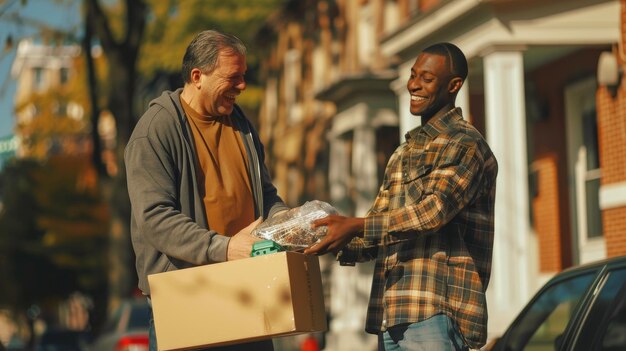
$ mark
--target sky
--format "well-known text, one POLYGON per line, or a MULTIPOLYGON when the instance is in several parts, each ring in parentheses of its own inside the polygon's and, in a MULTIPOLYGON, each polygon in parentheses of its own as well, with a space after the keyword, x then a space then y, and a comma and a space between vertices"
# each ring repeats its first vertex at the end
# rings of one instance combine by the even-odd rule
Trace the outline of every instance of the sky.
POLYGON ((0 0, 0 138, 13 134, 14 122, 14 96, 16 88, 14 79, 10 75, 11 66, 15 57, 15 52, 20 39, 36 36, 38 29, 26 24, 19 24, 11 18, 18 12, 21 18, 47 24, 55 28, 66 30, 79 27, 81 18, 78 6, 79 1, 31 0, 24 1, 20 0, 0 0), (10 35, 13 39, 14 44, 11 50, 5 51, 6 38, 10 35))

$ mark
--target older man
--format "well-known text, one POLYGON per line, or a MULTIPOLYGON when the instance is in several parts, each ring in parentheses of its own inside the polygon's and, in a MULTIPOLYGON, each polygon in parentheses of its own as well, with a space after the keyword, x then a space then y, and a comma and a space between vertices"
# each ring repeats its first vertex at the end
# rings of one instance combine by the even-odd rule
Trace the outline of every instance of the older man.
MULTIPOLYGON (((287 208, 277 194, 264 163, 264 151, 256 131, 235 102, 236 98, 246 87, 244 76, 246 72, 246 48, 240 40, 232 35, 209 29, 198 34, 188 46, 182 62, 183 87, 173 92, 167 91, 153 101, 138 123, 125 150, 125 157, 129 194, 132 206, 131 231, 140 288, 145 295, 151 295, 146 275, 194 266, 249 257, 253 243, 258 240, 249 234, 261 220, 287 208)), ((230 350, 272 350, 272 340, 226 348, 230 350)), ((150 350, 157 350, 153 323, 150 324, 150 350)))

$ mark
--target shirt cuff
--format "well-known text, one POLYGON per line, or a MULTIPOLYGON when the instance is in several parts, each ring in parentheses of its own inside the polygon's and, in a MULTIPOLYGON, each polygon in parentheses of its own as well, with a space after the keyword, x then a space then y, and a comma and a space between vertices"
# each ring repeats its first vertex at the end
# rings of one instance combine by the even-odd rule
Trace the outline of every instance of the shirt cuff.
POLYGON ((366 242, 360 237, 356 237, 351 241, 341 250, 338 253, 336 260, 340 262, 341 265, 345 265, 354 266, 356 262, 361 262, 370 261, 375 259, 377 255, 377 245, 371 245, 366 242))
POLYGON ((212 263, 219 262, 225 262, 227 259, 227 250, 229 242, 231 238, 227 236, 221 235, 215 233, 211 239, 209 246, 207 250, 207 255, 208 261, 212 263))
POLYGON ((364 231, 364 235, 363 239, 367 242, 374 245, 381 242, 383 235, 388 232, 389 217, 387 213, 382 213, 378 214, 374 214, 368 215, 365 219, 364 231))

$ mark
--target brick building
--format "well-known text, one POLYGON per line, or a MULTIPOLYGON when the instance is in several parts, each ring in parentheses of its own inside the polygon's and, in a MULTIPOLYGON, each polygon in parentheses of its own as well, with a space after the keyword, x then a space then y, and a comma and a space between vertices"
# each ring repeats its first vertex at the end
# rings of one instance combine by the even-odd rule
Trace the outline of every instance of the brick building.
POLYGON ((613 45, 610 57, 615 60, 615 78, 608 84, 601 84, 596 95, 598 119, 598 135, 600 147, 600 163, 602 167, 602 176, 599 200, 602 211, 603 234, 606 244, 606 253, 609 257, 626 254, 626 115, 626 86, 624 82, 624 67, 626 67, 626 0, 621 0, 620 20, 620 38, 618 43, 613 45))
MULTIPOLYGON (((626 148, 625 87, 621 79, 626 53, 624 46, 624 0, 367 0, 289 0, 281 12, 271 19, 259 37, 268 49, 265 66, 266 90, 260 118, 260 131, 268 152, 268 161, 280 193, 293 207, 313 198, 328 201, 347 215, 364 215, 376 194, 387 159, 407 131, 417 126, 419 119, 409 114, 406 84, 413 61, 421 49, 439 40, 456 43, 466 54, 471 72, 456 101, 466 116, 486 137, 500 162, 496 208, 496 232, 492 279, 488 291, 490 337, 498 336, 541 284, 563 268, 602 258, 626 254, 626 148)), ((324 258, 330 322, 325 344, 329 350, 369 349, 375 340, 363 333, 365 307, 369 293, 371 266, 342 267, 324 258)))

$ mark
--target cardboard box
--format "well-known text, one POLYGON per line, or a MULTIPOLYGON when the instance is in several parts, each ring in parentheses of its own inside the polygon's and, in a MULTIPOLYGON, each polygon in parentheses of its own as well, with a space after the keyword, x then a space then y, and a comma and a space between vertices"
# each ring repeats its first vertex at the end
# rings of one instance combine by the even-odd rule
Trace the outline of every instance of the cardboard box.
POLYGON ((327 327, 318 257, 294 252, 281 252, 227 262, 150 275, 149 280, 157 341, 159 350, 185 349, 206 346, 218 346, 311 332, 326 331, 327 327))

